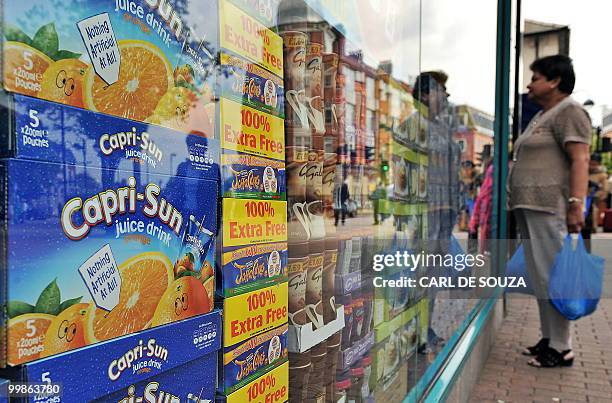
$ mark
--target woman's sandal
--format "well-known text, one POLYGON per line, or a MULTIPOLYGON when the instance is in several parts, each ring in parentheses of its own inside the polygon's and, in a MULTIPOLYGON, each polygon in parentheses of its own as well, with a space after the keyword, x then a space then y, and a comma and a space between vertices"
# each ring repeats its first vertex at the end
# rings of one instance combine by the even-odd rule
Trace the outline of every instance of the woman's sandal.
POLYGON ((572 350, 567 350, 560 352, 552 348, 548 347, 541 352, 537 357, 529 361, 528 365, 541 368, 566 367, 569 367, 573 365, 574 357, 572 350))
POLYGON ((536 356, 545 349, 549 346, 550 339, 546 338, 543 338, 538 341, 538 343, 533 346, 529 347, 522 351, 522 354, 526 356, 536 356))

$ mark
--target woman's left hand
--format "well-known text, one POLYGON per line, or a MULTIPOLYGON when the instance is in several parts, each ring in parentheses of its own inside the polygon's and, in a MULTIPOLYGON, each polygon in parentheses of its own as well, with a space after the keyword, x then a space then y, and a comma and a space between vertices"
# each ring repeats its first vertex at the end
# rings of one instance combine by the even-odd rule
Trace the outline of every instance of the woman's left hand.
POLYGON ((579 233, 584 226, 584 221, 583 207, 582 203, 572 203, 567 213, 567 228, 569 233, 579 233))

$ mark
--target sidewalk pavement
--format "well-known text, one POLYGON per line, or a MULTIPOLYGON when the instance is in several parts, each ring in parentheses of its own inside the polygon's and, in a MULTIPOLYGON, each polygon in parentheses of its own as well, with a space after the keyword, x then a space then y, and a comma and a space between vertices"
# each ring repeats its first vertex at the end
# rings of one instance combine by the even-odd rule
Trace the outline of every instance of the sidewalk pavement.
POLYGON ((538 341, 540 337, 537 305, 535 299, 522 296, 510 296, 507 303, 508 314, 501 327, 480 377, 472 392, 470 402, 563 402, 612 402, 612 299, 602 299, 595 313, 574 323, 573 334, 573 346, 576 356, 573 367, 548 369, 536 368, 526 365, 529 358, 521 354, 522 348, 538 341))

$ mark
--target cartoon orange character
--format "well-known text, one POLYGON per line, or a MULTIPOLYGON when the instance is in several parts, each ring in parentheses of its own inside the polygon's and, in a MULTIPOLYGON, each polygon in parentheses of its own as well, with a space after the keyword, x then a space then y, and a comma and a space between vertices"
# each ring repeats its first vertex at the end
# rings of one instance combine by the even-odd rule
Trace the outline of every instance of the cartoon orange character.
POLYGON ((162 297, 156 308, 152 321, 152 326, 157 326, 188 318, 197 315, 209 312, 212 306, 211 301, 203 284, 196 278, 192 276, 184 276, 174 281, 162 296, 162 297))
POLYGON ((86 345, 84 325, 89 305, 85 303, 78 303, 67 308, 54 318, 46 332, 41 357, 45 357, 81 347, 86 345))
POLYGON ((84 107, 83 94, 83 85, 85 73, 88 67, 86 64, 77 59, 64 59, 53 63, 49 67, 43 75, 41 87, 39 94, 41 98, 51 101, 78 107, 84 107))
POLYGON ((214 275, 214 271, 210 262, 209 261, 205 261, 201 269, 201 279, 203 282, 214 275))

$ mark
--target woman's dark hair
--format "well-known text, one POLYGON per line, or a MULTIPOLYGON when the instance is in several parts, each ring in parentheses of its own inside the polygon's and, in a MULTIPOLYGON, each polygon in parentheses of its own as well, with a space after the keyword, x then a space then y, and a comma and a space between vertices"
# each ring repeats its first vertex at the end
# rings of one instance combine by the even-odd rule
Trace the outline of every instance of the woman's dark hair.
POLYGON ((530 69, 533 71, 541 74, 547 78, 547 80, 553 80, 560 77, 559 90, 562 92, 569 95, 573 92, 575 81, 575 75, 571 58, 563 55, 554 55, 541 58, 536 60, 530 65, 530 69))

